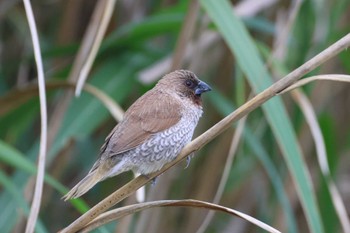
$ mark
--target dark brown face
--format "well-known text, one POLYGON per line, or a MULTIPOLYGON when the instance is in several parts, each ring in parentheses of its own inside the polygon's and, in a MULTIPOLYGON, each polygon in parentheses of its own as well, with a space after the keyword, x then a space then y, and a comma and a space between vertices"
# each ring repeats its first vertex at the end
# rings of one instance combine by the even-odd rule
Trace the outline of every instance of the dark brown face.
POLYGON ((183 71, 184 74, 181 79, 181 91, 180 95, 184 96, 190 99, 195 104, 200 106, 202 105, 201 96, 202 93, 212 90, 210 86, 204 82, 198 79, 194 73, 187 71, 183 71))
POLYGON ((184 79, 183 83, 186 88, 186 92, 190 92, 192 96, 193 95, 197 97, 200 97, 202 93, 206 92, 211 90, 211 87, 209 85, 202 81, 197 78, 193 73, 190 73, 184 77, 184 79))
POLYGON ((182 97, 186 97, 194 100, 194 101, 199 103, 200 101, 201 94, 203 93, 211 90, 210 86, 204 82, 198 79, 194 73, 186 70, 178 70, 171 73, 167 74, 164 78, 159 81, 158 85, 162 86, 162 88, 166 88, 174 90, 178 95, 182 97))

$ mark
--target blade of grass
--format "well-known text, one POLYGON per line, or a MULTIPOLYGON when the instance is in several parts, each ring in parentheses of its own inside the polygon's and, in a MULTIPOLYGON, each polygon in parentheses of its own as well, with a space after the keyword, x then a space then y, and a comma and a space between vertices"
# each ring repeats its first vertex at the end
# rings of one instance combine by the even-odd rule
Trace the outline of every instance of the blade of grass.
MULTIPOLYGON (((293 129, 280 98, 275 98, 262 106, 272 129, 281 149, 282 153, 294 180, 299 197, 309 225, 310 230, 314 233, 322 233, 324 231, 319 212, 309 173, 303 160, 301 152, 293 129)), ((255 92, 259 92, 263 90, 273 82, 263 65, 253 41, 244 27, 242 23, 235 15, 232 11, 232 7, 228 1, 201 0, 200 2, 215 24, 226 42, 235 56, 241 68, 246 75, 251 85, 255 92)))
MULTIPOLYGON (((165 165, 162 169, 147 176, 139 176, 132 180, 98 203, 87 212, 61 231, 62 233, 75 232, 77 231, 94 219, 100 214, 135 192, 139 188, 166 171, 186 158, 192 153, 199 150, 230 127, 232 123, 240 119, 266 102, 299 79, 303 76, 342 51, 350 45, 350 33, 349 33, 299 67, 269 87, 241 106, 235 111, 221 120, 205 132, 186 145, 177 157, 177 158, 165 165)), ((301 179, 303 174, 297 174, 299 179, 301 179)))
MULTIPOLYGON (((301 109, 309 126, 316 148, 318 161, 328 189, 331 195, 330 196, 341 224, 344 232, 350 232, 350 224, 344 203, 331 176, 327 158, 327 155, 324 137, 323 136, 314 110, 307 96, 300 90, 295 90, 291 93, 293 98, 301 109)), ((275 48, 272 56, 269 55, 270 61, 275 60, 282 62, 285 60, 285 55, 289 44, 288 38, 291 34, 291 29, 294 25, 295 20, 301 7, 302 1, 298 0, 291 7, 287 22, 281 26, 280 32, 276 32, 276 48, 275 48)), ((350 81, 350 76, 345 80, 345 77, 341 77, 331 77, 342 81, 350 81)), ((327 224, 327 222, 331 218, 323 218, 325 226, 328 227, 332 224, 327 224)), ((316 31, 322 23, 317 20, 316 31)), ((316 14, 320 16, 319 12, 317 9, 316 14)), ((275 66, 272 66, 274 71, 275 66)), ((328 207, 331 204, 327 203, 328 207)), ((334 221, 330 220, 333 224, 334 221)))
POLYGON ((311 133, 313 137, 316 148, 318 161, 323 175, 330 193, 332 201, 341 224, 344 232, 346 233, 350 233, 350 224, 345 206, 345 205, 335 184, 330 173, 330 170, 327 158, 325 143, 315 112, 310 102, 304 93, 298 90, 294 90, 292 93, 295 97, 295 98, 303 112, 306 120, 310 128, 311 133))
MULTIPOLYGON (((271 181, 272 185, 275 190, 276 195, 280 203, 285 214, 284 218, 286 222, 288 232, 293 233, 297 233, 297 225, 296 220, 294 216, 292 207, 288 198, 288 196, 284 188, 283 181, 277 169, 266 150, 259 140, 248 125, 246 125, 243 132, 244 142, 248 144, 249 148, 260 161, 262 165, 266 171, 271 181)), ((216 108, 222 115, 226 115, 233 111, 235 107, 230 101, 222 96, 217 92, 213 93, 209 99, 214 103, 216 108)))
MULTIPOLYGON (((29 213, 29 207, 28 203, 26 203, 25 199, 20 194, 19 188, 17 187, 12 183, 10 178, 6 176, 7 175, 0 170, 0 183, 12 196, 16 201, 17 209, 20 208, 27 216, 29 213)), ((36 232, 41 233, 47 233, 48 231, 44 226, 39 218, 35 227, 36 232)), ((7 213, 6 209, 2 209, 2 214, 6 214, 7 213)), ((20 213, 22 211, 16 211, 20 213)), ((0 218, 0 222, 2 218, 0 218)), ((4 230, 6 229, 1 229, 4 230)))
MULTIPOLYGON (((4 142, 0 140, 0 161, 3 161, 4 163, 9 165, 20 170, 22 170, 29 174, 34 175, 37 173, 37 169, 35 165, 30 161, 22 154, 14 148, 13 148, 4 142)), ((58 191, 63 195, 64 194, 69 190, 66 188, 54 178, 47 174, 46 174, 44 179, 46 183, 50 185, 58 191)), ((79 199, 78 199, 71 203, 80 213, 82 213, 86 212, 89 208, 87 204, 81 200, 79 199)))
MULTIPOLYGON (((59 134, 54 141, 53 146, 49 149, 48 160, 53 159, 66 144, 66 142, 72 138, 86 137, 88 135, 105 120, 109 117, 108 111, 104 107, 99 100, 88 94, 84 94, 79 98, 74 100, 65 115, 65 119, 59 134), (92 113, 94 117, 90 117, 92 113)), ((146 62, 149 62, 149 56, 141 57, 141 61, 139 55, 127 56, 122 59, 113 60, 102 65, 94 72, 90 83, 103 91, 118 102, 123 100, 135 84, 135 79, 132 72, 146 62), (122 68, 116 64, 123 64, 122 68)), ((12 207, 14 202, 8 192, 2 192, 0 195, 0 207, 9 207, 7 210, 15 214, 16 210, 12 207)), ((12 177, 14 183, 19 187, 24 187, 26 182, 28 181, 28 174, 21 171, 16 171, 12 177)), ((26 157, 33 161, 35 160, 35 157, 38 152, 38 143, 34 143, 30 149, 26 151, 26 157)), ((15 219, 10 217, 5 219, 3 223, 7 224, 6 227, 14 224, 15 219)), ((4 225, 0 225, 0 229, 3 229, 4 225)))
MULTIPOLYGON (((92 64, 96 57, 97 53, 102 41, 103 35, 104 35, 113 12, 114 7, 116 0, 105 0, 101 1, 98 1, 96 9, 94 12, 93 18, 91 23, 89 23, 89 27, 87 31, 88 35, 83 38, 86 40, 90 46, 86 59, 82 65, 79 74, 79 76, 75 92, 75 96, 79 96, 86 80, 89 72, 91 68, 92 64)), ((82 43, 87 47, 86 42, 82 43)))

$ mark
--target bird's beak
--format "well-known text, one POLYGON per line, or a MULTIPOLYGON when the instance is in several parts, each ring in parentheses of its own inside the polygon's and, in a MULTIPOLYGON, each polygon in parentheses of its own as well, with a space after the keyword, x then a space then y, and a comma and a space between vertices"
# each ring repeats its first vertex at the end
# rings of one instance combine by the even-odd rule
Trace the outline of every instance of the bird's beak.
POLYGON ((212 90, 210 86, 204 82, 202 81, 200 81, 195 89, 195 93, 196 95, 200 95, 205 92, 211 91, 212 90))

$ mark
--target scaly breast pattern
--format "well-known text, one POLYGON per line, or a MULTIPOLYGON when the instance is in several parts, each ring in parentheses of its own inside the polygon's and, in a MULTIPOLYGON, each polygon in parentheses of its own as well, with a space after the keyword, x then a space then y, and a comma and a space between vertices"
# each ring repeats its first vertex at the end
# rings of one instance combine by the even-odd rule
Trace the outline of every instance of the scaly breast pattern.
POLYGON ((195 128, 202 113, 201 108, 192 108, 184 113, 182 118, 177 124, 170 128, 166 130, 153 135, 151 138, 138 147, 128 152, 124 158, 128 158, 133 171, 143 174, 148 174, 161 169, 165 164, 175 159, 185 145, 191 141, 193 134, 195 128))

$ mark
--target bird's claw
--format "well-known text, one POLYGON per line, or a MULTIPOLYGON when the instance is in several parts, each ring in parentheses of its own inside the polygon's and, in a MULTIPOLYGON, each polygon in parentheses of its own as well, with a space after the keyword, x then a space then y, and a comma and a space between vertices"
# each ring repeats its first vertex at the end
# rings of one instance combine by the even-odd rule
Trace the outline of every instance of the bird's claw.
MULTIPOLYGON (((154 179, 151 179, 152 180, 150 181, 152 186, 155 186, 157 181, 157 177, 152 178, 154 179)), ((148 179, 149 179, 151 178, 149 176, 144 174, 144 176, 148 179)))
POLYGON ((191 158, 189 155, 186 159, 186 164, 184 169, 188 168, 191 160, 191 158))
POLYGON ((188 157, 187 155, 186 161, 186 165, 184 169, 188 168, 191 160, 194 155, 194 153, 190 154, 188 157))
POLYGON ((157 181, 157 177, 153 178, 151 181, 151 185, 152 187, 156 185, 157 181))

